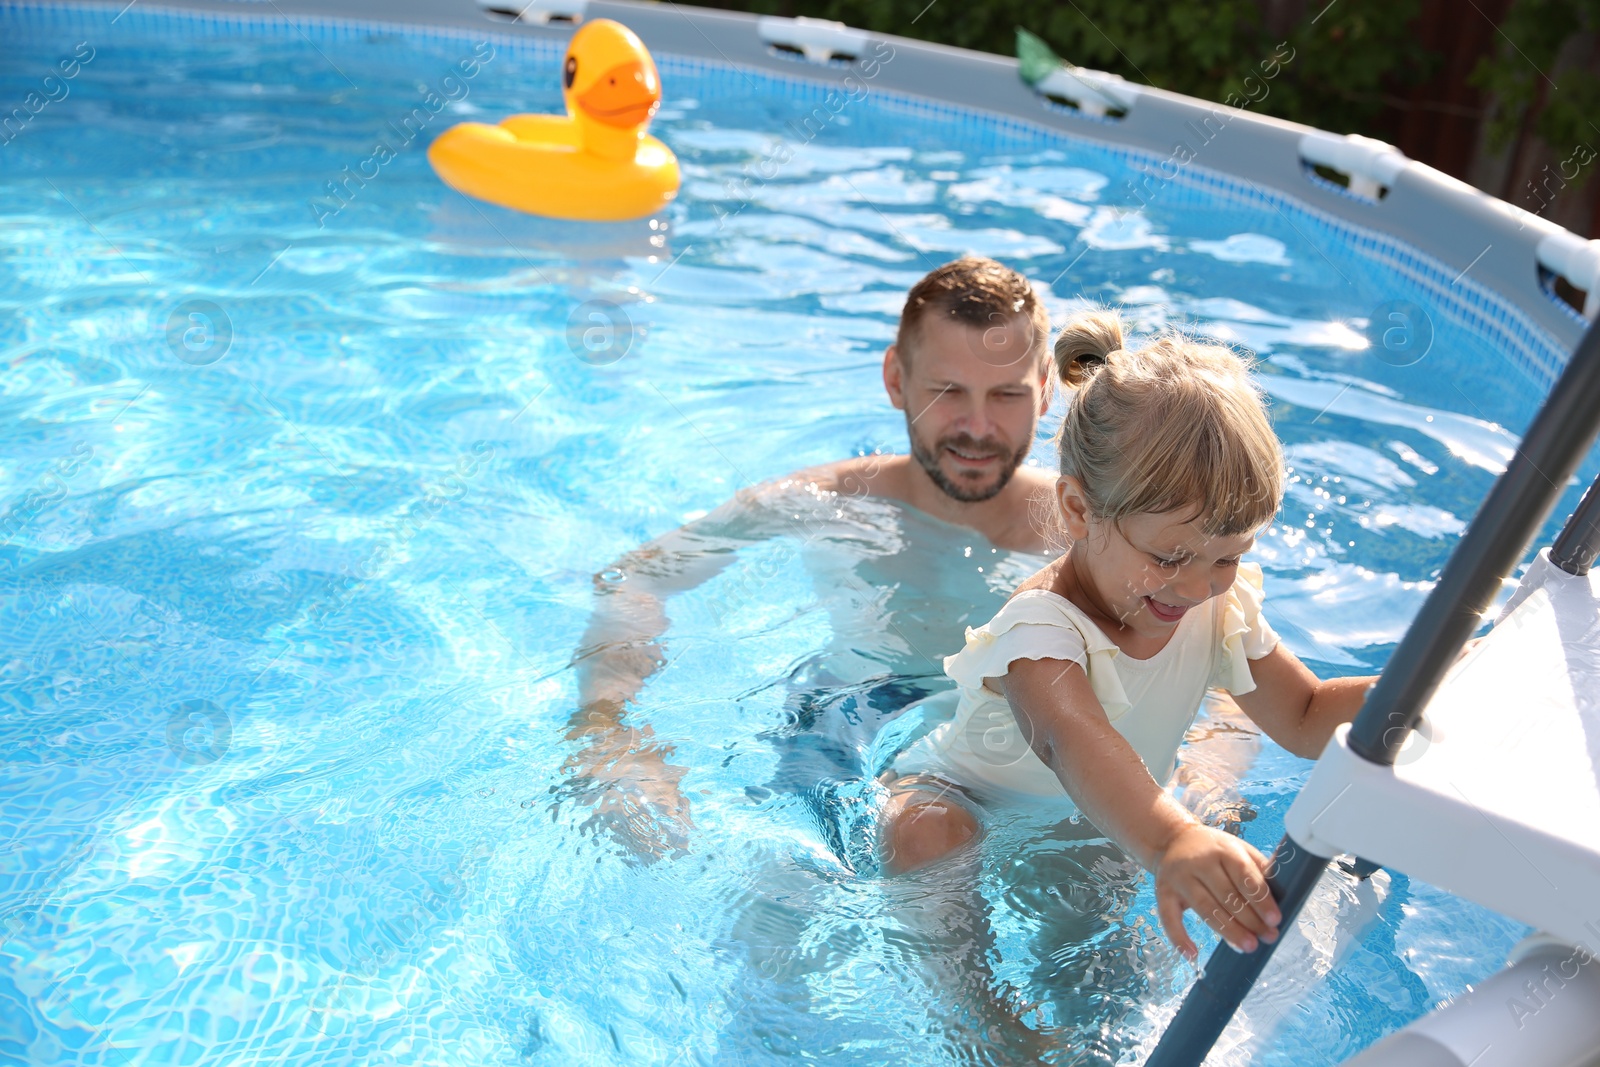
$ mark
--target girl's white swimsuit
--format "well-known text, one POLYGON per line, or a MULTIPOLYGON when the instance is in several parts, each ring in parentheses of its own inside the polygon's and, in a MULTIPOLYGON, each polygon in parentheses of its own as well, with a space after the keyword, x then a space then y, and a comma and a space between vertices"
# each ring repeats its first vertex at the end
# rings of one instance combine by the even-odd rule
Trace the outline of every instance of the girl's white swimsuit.
MULTIPOLYGON (((1269 654, 1280 640, 1262 615, 1262 572, 1258 564, 1240 564, 1236 581, 1227 592, 1186 613, 1166 646, 1146 660, 1125 655, 1082 610, 1054 592, 1037 588, 1015 594, 985 626, 967 629, 964 649, 944 659, 945 673, 958 684, 955 693, 928 698, 926 705, 955 700, 954 716, 894 757, 891 766, 897 774, 930 774, 995 797, 1068 799, 1056 775, 1031 749, 1005 697, 984 687, 984 678, 1005 676, 1012 661, 1020 659, 1059 659, 1080 664, 1114 728, 1131 744, 1157 783, 1165 784, 1175 768, 1177 750, 1209 687, 1244 695, 1256 688, 1248 662, 1269 654)), ((937 707, 927 707, 924 714, 938 715, 937 707)))

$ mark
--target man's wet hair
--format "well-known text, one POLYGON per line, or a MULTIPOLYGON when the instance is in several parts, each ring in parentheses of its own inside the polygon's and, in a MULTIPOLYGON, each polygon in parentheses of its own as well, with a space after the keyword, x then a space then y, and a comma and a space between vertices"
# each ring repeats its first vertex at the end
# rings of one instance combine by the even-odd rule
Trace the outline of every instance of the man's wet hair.
POLYGON ((1043 368, 1048 362, 1049 316, 1026 276, 987 257, 965 256, 940 266, 926 275, 911 288, 902 312, 896 338, 897 351, 908 366, 915 349, 921 325, 931 319, 953 321, 981 329, 1003 328, 1021 321, 1031 333, 1030 352, 1043 368))

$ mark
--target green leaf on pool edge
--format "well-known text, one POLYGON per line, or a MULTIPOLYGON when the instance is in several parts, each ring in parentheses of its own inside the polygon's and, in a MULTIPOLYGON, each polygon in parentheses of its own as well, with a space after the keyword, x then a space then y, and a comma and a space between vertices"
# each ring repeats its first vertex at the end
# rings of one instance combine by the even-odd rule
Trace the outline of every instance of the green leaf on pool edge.
POLYGON ((1054 53, 1042 38, 1018 26, 1017 31, 1017 52, 1019 60, 1019 74, 1022 80, 1031 87, 1035 87, 1053 72, 1065 66, 1064 62, 1054 53))

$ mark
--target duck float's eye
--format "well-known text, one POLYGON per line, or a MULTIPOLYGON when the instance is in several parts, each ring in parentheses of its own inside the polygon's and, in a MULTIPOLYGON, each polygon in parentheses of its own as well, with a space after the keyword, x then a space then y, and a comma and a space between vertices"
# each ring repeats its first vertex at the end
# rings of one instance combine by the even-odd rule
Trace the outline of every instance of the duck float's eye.
POLYGON ((578 62, 575 56, 567 56, 564 69, 564 87, 568 89, 572 88, 576 77, 578 62))

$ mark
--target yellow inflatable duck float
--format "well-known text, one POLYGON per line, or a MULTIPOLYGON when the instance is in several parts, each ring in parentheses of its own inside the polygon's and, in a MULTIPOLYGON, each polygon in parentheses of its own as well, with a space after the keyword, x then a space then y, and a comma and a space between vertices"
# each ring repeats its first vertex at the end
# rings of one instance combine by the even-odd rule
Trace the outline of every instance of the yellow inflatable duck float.
POLYGON ((675 197, 681 180, 675 154, 644 130, 662 102, 659 76, 651 56, 635 32, 612 20, 599 19, 584 24, 573 36, 564 58, 563 83, 568 116, 526 114, 510 116, 498 125, 463 123, 446 130, 427 150, 430 164, 445 183, 470 196, 528 213, 566 219, 606 221, 633 219, 654 213, 675 197))

